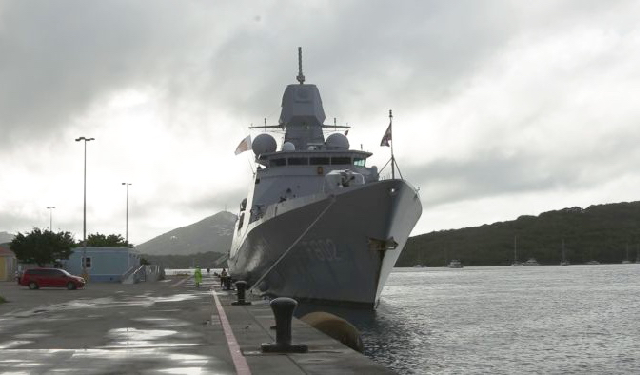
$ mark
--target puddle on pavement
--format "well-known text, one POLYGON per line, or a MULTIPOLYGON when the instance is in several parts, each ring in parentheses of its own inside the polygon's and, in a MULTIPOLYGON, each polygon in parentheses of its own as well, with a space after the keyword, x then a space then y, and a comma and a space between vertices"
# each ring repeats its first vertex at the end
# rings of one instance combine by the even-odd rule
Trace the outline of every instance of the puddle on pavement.
POLYGON ((170 374, 183 374, 187 375, 194 374, 201 374, 206 373, 209 371, 201 367, 184 367, 182 368, 171 368, 158 370, 158 372, 170 374))
POLYGON ((15 335, 14 334, 14 338, 19 339, 34 339, 49 336, 51 335, 47 333, 24 333, 15 335))
POLYGON ((168 296, 153 296, 148 293, 130 297, 123 301, 118 301, 111 297, 106 297, 91 299, 80 299, 60 304, 46 306, 46 308, 38 307, 25 311, 15 311, 11 313, 12 318, 29 318, 35 315, 62 311, 72 309, 94 308, 117 307, 135 306, 150 307, 158 303, 181 302, 198 299, 204 295, 201 293, 185 293, 168 296))
POLYGON ((176 319, 165 318, 155 317, 148 317, 150 318, 145 318, 131 319, 135 321, 143 322, 162 327, 177 327, 190 326, 191 324, 185 321, 180 320, 176 319))
POLYGON ((113 368, 121 368, 127 364, 134 366, 144 362, 148 370, 143 373, 155 373, 159 372, 177 374, 188 374, 211 373, 211 366, 222 367, 226 366, 223 362, 214 357, 196 354, 188 354, 172 353, 165 348, 138 348, 134 351, 129 350, 124 349, 16 349, 5 352, 0 360, 0 365, 3 371, 10 373, 30 373, 35 370, 34 367, 40 367, 36 373, 60 373, 67 374, 74 373, 83 374, 87 373, 87 364, 91 369, 90 373, 113 373, 113 368))
POLYGON ((166 346, 193 346, 198 344, 184 343, 176 342, 176 339, 181 339, 195 336, 192 334, 188 334, 174 330, 162 329, 140 329, 132 327, 110 329, 107 335, 112 341, 107 347, 132 347, 166 346))
POLYGON ((171 330, 141 330, 131 327, 121 328, 111 329, 108 334, 108 337, 112 339, 115 346, 150 346, 161 338, 165 338, 177 334, 177 331, 171 330))
POLYGON ((0 342, 0 349, 8 349, 26 345, 33 343, 33 341, 21 340, 11 340, 13 341, 0 342))
POLYGON ((148 297, 151 299, 155 302, 157 303, 168 302, 179 302, 191 300, 199 298, 200 297, 194 294, 177 294, 172 296, 164 297, 148 297))

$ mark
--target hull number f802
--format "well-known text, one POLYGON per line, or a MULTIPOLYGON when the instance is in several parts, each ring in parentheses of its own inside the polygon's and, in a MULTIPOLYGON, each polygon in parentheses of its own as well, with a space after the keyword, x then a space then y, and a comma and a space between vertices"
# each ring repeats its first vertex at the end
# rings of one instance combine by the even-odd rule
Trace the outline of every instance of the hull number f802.
POLYGON ((338 253, 337 248, 331 239, 321 239, 317 240, 301 241, 300 246, 305 249, 309 257, 315 259, 319 261, 340 261, 341 259, 338 253))

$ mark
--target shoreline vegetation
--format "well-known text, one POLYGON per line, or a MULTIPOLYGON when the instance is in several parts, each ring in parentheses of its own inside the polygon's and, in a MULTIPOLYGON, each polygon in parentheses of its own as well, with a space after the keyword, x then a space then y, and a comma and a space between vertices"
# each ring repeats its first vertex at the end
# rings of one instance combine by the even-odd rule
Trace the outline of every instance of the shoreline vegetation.
POLYGON ((564 241, 566 259, 572 264, 585 264, 591 261, 595 261, 605 264, 620 264, 626 260, 634 262, 640 252, 640 202, 626 202, 613 204, 596 205, 586 208, 574 207, 544 212, 537 216, 523 215, 514 220, 475 227, 436 231, 412 237, 407 242, 405 249, 396 264, 397 267, 426 266, 445 266, 453 259, 458 259, 466 266, 506 266, 514 262, 514 240, 517 236, 517 260, 521 262, 531 258, 535 259, 542 265, 559 265, 562 259, 562 241, 564 241))

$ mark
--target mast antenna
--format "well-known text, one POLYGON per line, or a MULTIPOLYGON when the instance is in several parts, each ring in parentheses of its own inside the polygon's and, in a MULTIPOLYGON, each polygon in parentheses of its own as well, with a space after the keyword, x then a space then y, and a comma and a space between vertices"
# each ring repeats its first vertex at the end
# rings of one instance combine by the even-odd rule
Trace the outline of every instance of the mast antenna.
MULTIPOLYGON (((392 179, 395 179, 395 160, 393 148, 393 144, 394 142, 392 140, 390 148, 391 152, 391 165, 392 175, 392 179)), ((389 115, 390 125, 389 123, 390 134, 392 134, 392 121, 393 117, 391 108, 390 110, 389 108, 389 115)), ((389 137, 392 138, 392 137, 393 136, 389 137)))
POLYGON ((298 47, 298 58, 299 72, 297 77, 296 77, 299 83, 302 84, 305 82, 305 76, 303 75, 302 64, 302 48, 300 47, 298 47))

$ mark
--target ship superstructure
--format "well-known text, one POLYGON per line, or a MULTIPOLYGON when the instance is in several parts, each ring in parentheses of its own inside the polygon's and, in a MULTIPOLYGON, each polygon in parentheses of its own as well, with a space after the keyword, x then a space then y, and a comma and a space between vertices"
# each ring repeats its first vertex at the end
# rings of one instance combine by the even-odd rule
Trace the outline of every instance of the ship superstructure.
POLYGON ((253 289, 273 296, 286 296, 304 300, 375 306, 388 276, 400 254, 412 229, 421 215, 422 209, 417 190, 402 179, 381 180, 377 168, 366 166, 366 160, 373 153, 350 149, 347 137, 339 131, 325 137, 324 130, 335 127, 323 125, 326 118, 319 91, 315 85, 305 83, 299 54, 298 84, 288 85, 283 96, 281 114, 278 127, 285 130, 284 142, 278 151, 276 140, 265 132, 254 139, 252 147, 258 166, 247 197, 241 204, 229 256, 228 267, 233 278, 245 280, 253 289))

